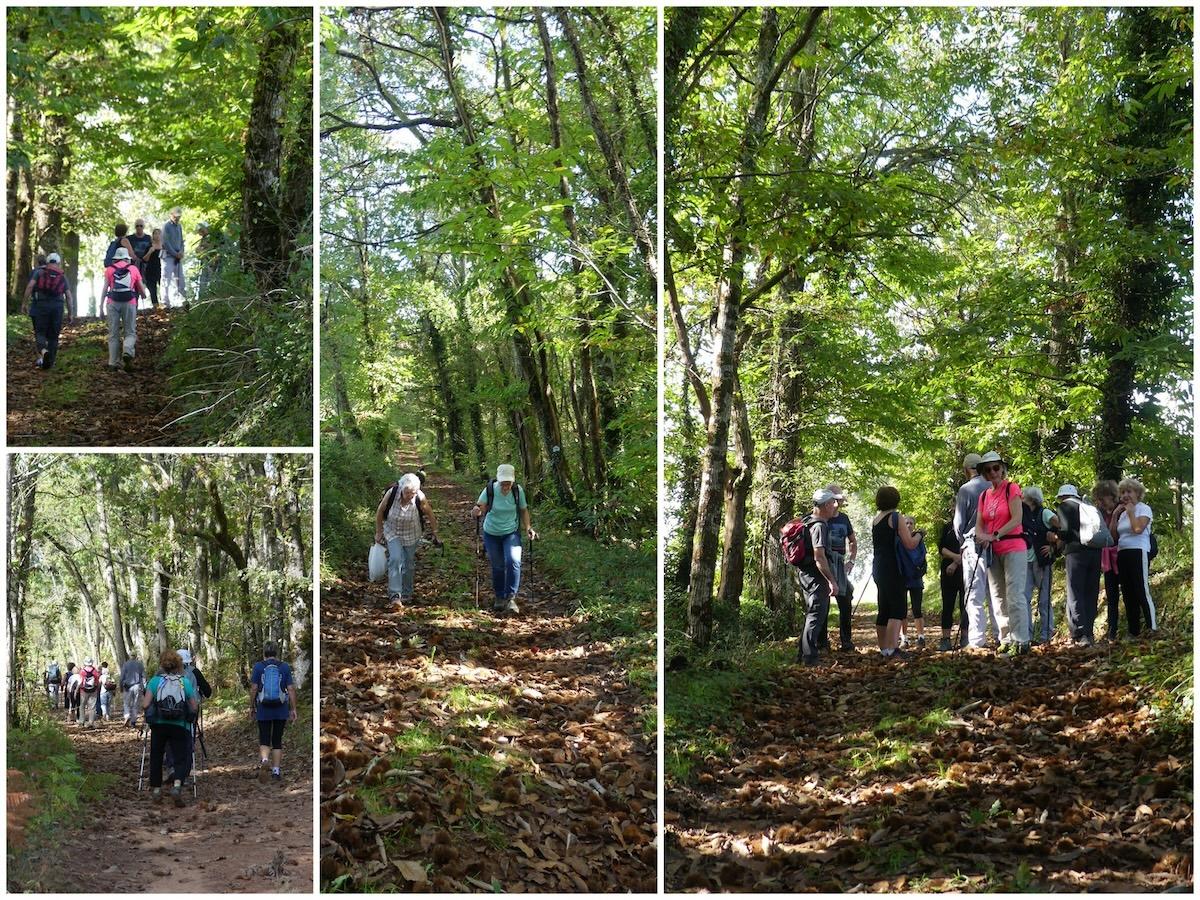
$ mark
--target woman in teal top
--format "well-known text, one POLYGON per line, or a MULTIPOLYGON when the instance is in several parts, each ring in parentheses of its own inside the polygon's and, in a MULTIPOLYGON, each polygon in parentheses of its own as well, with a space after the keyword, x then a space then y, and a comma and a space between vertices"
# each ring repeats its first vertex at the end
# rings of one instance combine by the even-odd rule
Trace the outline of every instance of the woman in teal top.
POLYGON ((173 786, 170 792, 176 806, 183 807, 182 784, 190 772, 192 761, 192 722, 199 707, 195 689, 189 680, 183 676, 183 662, 177 650, 168 650, 161 653, 159 672, 150 679, 142 698, 142 707, 150 727, 150 783, 152 800, 160 800, 163 777, 163 756, 169 745, 174 759, 173 786))
POLYGON ((483 541, 490 563, 494 595, 493 612, 519 612, 515 599, 519 588, 521 570, 522 542, 518 522, 532 541, 538 536, 531 526, 525 490, 515 483, 515 471, 513 465, 503 464, 497 468, 495 484, 481 492, 474 510, 475 517, 483 516, 483 541))

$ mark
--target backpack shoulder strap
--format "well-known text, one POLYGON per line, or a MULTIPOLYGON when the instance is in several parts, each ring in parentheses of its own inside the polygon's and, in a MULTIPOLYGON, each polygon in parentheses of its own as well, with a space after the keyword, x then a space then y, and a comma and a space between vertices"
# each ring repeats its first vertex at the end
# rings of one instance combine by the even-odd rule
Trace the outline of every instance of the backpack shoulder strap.
POLYGON ((386 497, 386 500, 384 516, 385 520, 389 514, 399 489, 399 480, 389 487, 386 497))
POLYGON ((495 479, 490 479, 487 484, 486 489, 487 511, 490 511, 492 507, 494 499, 494 491, 495 479))

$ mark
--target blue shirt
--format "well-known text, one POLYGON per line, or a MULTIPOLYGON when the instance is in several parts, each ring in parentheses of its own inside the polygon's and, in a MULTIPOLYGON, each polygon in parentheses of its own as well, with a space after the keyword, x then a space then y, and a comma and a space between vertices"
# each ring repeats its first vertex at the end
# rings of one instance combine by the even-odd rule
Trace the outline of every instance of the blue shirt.
POLYGON ((855 533, 850 519, 844 513, 840 512, 828 521, 828 525, 830 544, 829 549, 833 552, 846 554, 848 537, 855 533))
POLYGON ((252 672, 251 683, 254 688, 256 715, 256 721, 273 721, 290 719, 290 701, 287 694, 287 688, 293 684, 292 674, 289 665, 273 657, 256 663, 252 672), (277 665, 280 671, 280 690, 283 703, 278 706, 267 706, 259 703, 258 698, 262 685, 264 671, 268 664, 277 665))
MULTIPOLYGON (((519 523, 516 495, 517 485, 506 495, 497 483, 494 487, 492 506, 484 518, 483 529, 485 533, 494 536, 504 536, 518 531, 519 523)), ((521 486, 520 493, 520 509, 527 509, 526 490, 521 486)), ((487 504, 487 492, 486 487, 476 502, 482 506, 487 504)))

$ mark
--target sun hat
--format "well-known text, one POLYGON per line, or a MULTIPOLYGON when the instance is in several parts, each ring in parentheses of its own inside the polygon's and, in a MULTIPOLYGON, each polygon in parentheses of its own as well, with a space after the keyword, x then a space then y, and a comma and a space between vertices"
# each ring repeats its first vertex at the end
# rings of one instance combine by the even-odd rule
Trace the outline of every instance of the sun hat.
POLYGON ((515 468, 510 464, 502 464, 498 466, 496 474, 496 481, 500 482, 511 481, 515 481, 515 468))
POLYGON ((1057 490, 1056 498, 1060 499, 1068 497, 1078 499, 1080 499, 1080 495, 1076 487, 1070 484, 1064 484, 1057 490))
POLYGON ((812 496, 812 501, 815 506, 822 506, 831 501, 836 499, 836 495, 827 489, 817 489, 812 496))
POLYGON ((120 247, 114 252, 113 257, 114 260, 129 260, 130 258, 127 248, 120 247))

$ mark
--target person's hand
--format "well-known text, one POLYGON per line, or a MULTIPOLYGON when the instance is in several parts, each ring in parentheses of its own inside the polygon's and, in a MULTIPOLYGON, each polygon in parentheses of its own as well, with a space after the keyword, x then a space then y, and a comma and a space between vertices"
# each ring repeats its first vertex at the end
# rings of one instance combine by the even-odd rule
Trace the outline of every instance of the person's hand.
POLYGON ((289 713, 289 721, 293 722, 297 720, 297 712, 295 708, 292 708, 289 713))
POLYGON ((537 540, 538 536, 537 532, 531 527, 529 527, 527 532, 530 542, 537 540))
POLYGON ((434 546, 439 548, 443 546, 443 542, 435 532, 431 539, 434 546))
POLYGON ((855 564, 855 559, 851 559, 846 561, 844 568, 846 573, 849 574, 852 570, 855 564))
POLYGON ((381 531, 377 531, 375 537, 375 544, 385 545, 385 542, 383 538, 383 534, 381 531))
POLYGON ((248 712, 249 717, 251 721, 256 721, 256 710, 252 707, 248 712))
POLYGON ((29 306, 23 303, 20 307, 20 315, 27 315, 29 312, 29 306))
POLYGON ((838 596, 838 585, 835 579, 827 579, 830 591, 830 596, 834 597, 838 596))
POLYGON ((993 542, 993 538, 991 533, 981 534, 977 533, 975 539, 976 544, 985 547, 993 542))
POLYGON ((473 509, 473 516, 478 519, 483 513, 482 509, 477 505, 473 509))
POLYGON ((947 574, 953 574, 958 571, 959 563, 956 561, 951 561, 947 567, 947 574))

